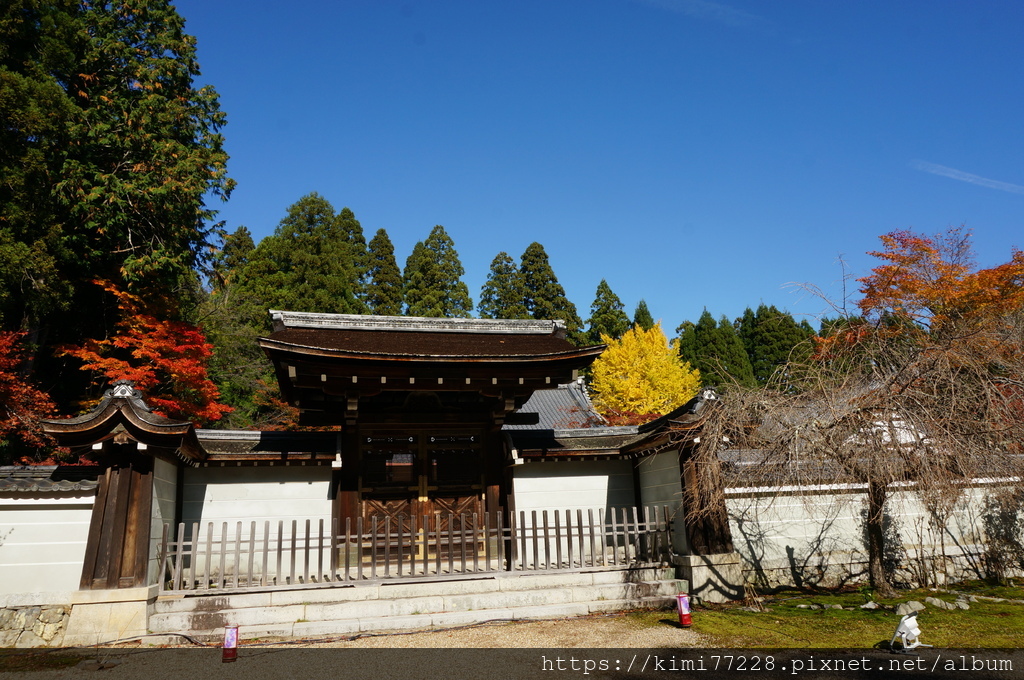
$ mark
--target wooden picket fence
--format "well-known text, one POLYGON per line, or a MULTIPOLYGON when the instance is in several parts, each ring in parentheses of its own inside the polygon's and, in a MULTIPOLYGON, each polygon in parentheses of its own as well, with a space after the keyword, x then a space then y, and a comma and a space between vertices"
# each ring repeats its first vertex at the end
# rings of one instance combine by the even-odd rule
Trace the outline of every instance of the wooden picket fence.
POLYGON ((531 572, 623 567, 667 562, 671 548, 671 519, 669 506, 649 506, 640 511, 634 508, 518 512, 506 526, 501 513, 409 516, 361 518, 327 527, 324 520, 221 522, 164 524, 158 559, 162 567, 161 590, 165 592, 280 588, 284 586, 345 584, 385 579, 450 576, 501 571, 531 572))

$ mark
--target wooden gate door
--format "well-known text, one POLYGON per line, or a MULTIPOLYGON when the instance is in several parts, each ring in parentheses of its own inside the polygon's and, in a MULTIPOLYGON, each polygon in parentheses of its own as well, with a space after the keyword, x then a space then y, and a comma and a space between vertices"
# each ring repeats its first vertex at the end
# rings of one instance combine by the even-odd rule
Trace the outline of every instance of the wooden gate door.
POLYGON ((479 553, 484 547, 478 532, 483 523, 483 472, 481 438, 480 434, 442 434, 427 436, 424 447, 424 454, 428 467, 427 504, 441 538, 439 543, 443 557, 449 548, 461 554, 479 553))
POLYGON ((100 478, 97 495, 93 509, 80 586, 82 590, 129 588, 147 585, 152 498, 152 458, 133 455, 123 457, 108 467, 100 478))
MULTIPOLYGON (((389 517, 395 530, 409 530, 411 517, 415 515, 421 531, 423 517, 428 516, 430 553, 440 544, 442 553, 447 553, 450 546, 462 553, 464 541, 474 541, 474 530, 483 523, 482 435, 478 433, 451 432, 404 434, 377 431, 364 434, 360 439, 361 483, 361 511, 366 531, 372 526, 375 518, 378 527, 389 517)), ((465 547, 468 552, 476 549, 473 545, 465 547)))

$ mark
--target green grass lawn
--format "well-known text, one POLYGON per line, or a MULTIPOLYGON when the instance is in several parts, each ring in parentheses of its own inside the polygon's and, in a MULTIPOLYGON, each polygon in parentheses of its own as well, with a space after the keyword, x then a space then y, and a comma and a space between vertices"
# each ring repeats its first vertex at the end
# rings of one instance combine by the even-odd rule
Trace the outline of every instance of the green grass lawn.
MULTIPOLYGON (((813 592, 788 591, 763 596, 763 611, 747 611, 743 602, 724 605, 694 606, 692 630, 710 637, 710 645, 731 648, 869 648, 888 644, 900 618, 893 609, 883 608, 872 610, 859 609, 868 599, 861 591, 813 592), (825 606, 838 604, 850 609, 804 609, 797 606, 812 604, 825 606)), ((995 602, 981 600, 970 603, 970 610, 942 610, 929 606, 918 615, 921 642, 943 648, 1024 648, 1024 602, 995 602)), ((992 586, 981 583, 967 583, 948 589, 971 595, 1007 598, 1024 601, 1024 585, 992 586)), ((952 592, 916 590, 903 592, 897 599, 877 599, 878 604, 892 606, 912 600, 922 601, 930 596, 951 602, 957 598, 952 592)), ((671 625, 665 611, 635 614, 643 625, 671 625)))

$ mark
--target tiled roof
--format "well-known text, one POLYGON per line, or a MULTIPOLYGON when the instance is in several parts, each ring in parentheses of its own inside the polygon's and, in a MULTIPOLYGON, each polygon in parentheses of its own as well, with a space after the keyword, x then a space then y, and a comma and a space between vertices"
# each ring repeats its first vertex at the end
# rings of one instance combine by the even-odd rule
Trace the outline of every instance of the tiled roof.
POLYGON ((529 425, 505 425, 502 429, 515 431, 528 430, 560 430, 601 427, 605 425, 605 421, 594 409, 582 385, 577 382, 560 385, 555 389, 536 390, 527 402, 519 409, 519 413, 537 413, 539 417, 538 423, 529 425))
POLYGON ((551 335, 440 333, 410 331, 401 333, 370 330, 329 330, 300 328, 276 331, 267 339, 272 342, 303 348, 316 349, 372 356, 389 357, 395 356, 452 358, 457 357, 485 358, 490 357, 529 357, 539 355, 573 354, 580 351, 565 339, 551 335))
POLYGON ((98 470, 91 468, 71 468, 52 465, 46 466, 10 466, 0 467, 0 493, 53 493, 73 491, 92 491, 98 487, 98 470))
POLYGON ((220 456, 279 457, 283 454, 303 455, 308 454, 334 454, 337 448, 337 432, 295 432, 220 430, 197 430, 196 434, 200 443, 213 460, 220 456))

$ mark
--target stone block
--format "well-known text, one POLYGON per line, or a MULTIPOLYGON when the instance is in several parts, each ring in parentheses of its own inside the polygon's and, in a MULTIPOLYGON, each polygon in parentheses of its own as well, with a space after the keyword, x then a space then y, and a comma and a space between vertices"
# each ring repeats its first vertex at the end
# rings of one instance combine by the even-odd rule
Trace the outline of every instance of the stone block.
POLYGON ((690 595, 699 601, 716 602, 726 602, 743 598, 744 578, 739 552, 708 555, 683 555, 674 557, 674 562, 679 568, 679 576, 690 583, 690 595))
POLYGON ((16 614, 16 610, 7 608, 3 609, 0 609, 0 630, 9 630, 13 625, 13 620, 16 614))
POLYGON ((318 621, 305 621, 295 623, 292 628, 292 635, 296 637, 331 636, 341 636, 354 634, 360 632, 360 623, 359 619, 348 619, 346 620, 318 621))
POLYGON ((585 603, 572 603, 570 604, 555 604, 535 606, 527 606, 517 607, 513 612, 513 619, 561 618, 568 617, 584 616, 590 613, 590 607, 585 603))
POLYGON ((555 574, 523 575, 515 577, 508 577, 499 579, 498 584, 499 589, 503 591, 511 591, 550 588, 566 588, 591 585, 595 582, 593 573, 568 573, 566 574, 555 574))
POLYGON ((464 611, 472 609, 485 609, 543 605, 572 602, 573 597, 571 589, 566 588, 554 589, 511 591, 502 591, 495 593, 472 594, 444 597, 444 611, 464 611))
POLYGON ((58 623, 63 622, 67 615, 67 609, 64 607, 43 607, 39 617, 39 619, 42 623, 47 624, 58 623))
POLYGON ((114 602, 90 602, 74 604, 67 622, 63 645, 68 646, 91 645, 148 634, 147 601, 116 601, 114 602))
POLYGON ((50 643, 58 634, 62 632, 63 626, 63 622, 53 623, 44 623, 38 619, 32 630, 36 635, 47 643, 50 643))
POLYGON ((289 638, 293 636, 294 626, 299 624, 278 624, 274 625, 261 625, 239 626, 239 640, 254 640, 272 638, 289 638))
POLYGON ((228 610, 223 613, 225 621, 224 625, 246 626, 291 623, 301 619, 307 618, 304 605, 283 605, 285 606, 248 608, 228 610))
POLYGON ((21 632, 15 644, 16 647, 21 648, 35 648, 47 646, 47 641, 41 638, 32 630, 26 630, 21 632))
POLYGON ((652 597, 636 598, 613 600, 596 601, 587 603, 590 613, 598 613, 629 610, 634 609, 666 609, 675 606, 675 597, 654 596, 652 597))
POLYGON ((42 611, 40 607, 26 607, 16 611, 11 623, 12 628, 18 630, 31 630, 37 621, 42 611))
POLYGON ((491 609, 465 611, 459 611, 436 613, 431 616, 431 625, 438 628, 469 625, 486 621, 499 620, 513 620, 513 610, 505 608, 491 609))
POLYGON ((421 628, 429 628, 431 624, 431 614, 423 614, 419 615, 375 617, 359 619, 360 632, 395 630, 405 630, 421 628))
POLYGON ((117 602, 155 601, 159 593, 159 588, 156 584, 152 586, 120 589, 75 590, 71 596, 71 605, 117 602))
POLYGON ((377 598, 379 591, 378 586, 355 586, 351 587, 335 587, 312 589, 273 591, 269 593, 272 606, 292 604, 307 604, 336 603, 354 601, 363 601, 377 598))
POLYGON ((469 593, 492 592, 499 590, 504 579, 484 578, 486 579, 472 579, 444 581, 432 581, 417 583, 384 583, 379 587, 380 597, 390 599, 395 598, 433 596, 443 596, 469 593))

